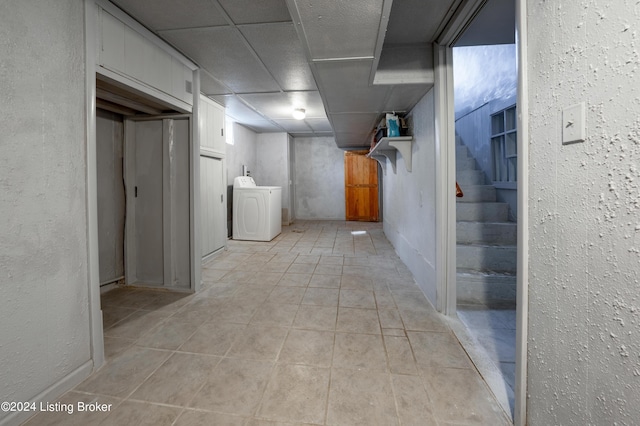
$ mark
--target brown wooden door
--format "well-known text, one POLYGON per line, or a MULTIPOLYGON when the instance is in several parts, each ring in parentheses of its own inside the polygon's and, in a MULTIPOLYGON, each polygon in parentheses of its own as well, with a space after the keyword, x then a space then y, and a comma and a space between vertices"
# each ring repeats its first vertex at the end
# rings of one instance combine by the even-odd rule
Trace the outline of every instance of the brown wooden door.
POLYGON ((345 188, 346 221, 368 221, 375 222, 379 220, 378 179, 378 170, 376 161, 365 157, 368 151, 347 151, 344 156, 345 188))

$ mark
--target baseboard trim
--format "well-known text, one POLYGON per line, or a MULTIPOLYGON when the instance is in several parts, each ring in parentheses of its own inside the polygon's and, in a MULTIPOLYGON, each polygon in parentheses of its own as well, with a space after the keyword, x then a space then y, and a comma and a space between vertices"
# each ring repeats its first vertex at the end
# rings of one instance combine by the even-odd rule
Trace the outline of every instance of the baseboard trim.
MULTIPOLYGON (((91 375, 93 368, 93 361, 89 360, 78 368, 49 387, 34 397, 27 400, 33 402, 39 407, 40 403, 53 402, 91 375)), ((24 422, 31 417, 39 413, 37 412, 15 412, 0 420, 0 426, 16 426, 24 422)))

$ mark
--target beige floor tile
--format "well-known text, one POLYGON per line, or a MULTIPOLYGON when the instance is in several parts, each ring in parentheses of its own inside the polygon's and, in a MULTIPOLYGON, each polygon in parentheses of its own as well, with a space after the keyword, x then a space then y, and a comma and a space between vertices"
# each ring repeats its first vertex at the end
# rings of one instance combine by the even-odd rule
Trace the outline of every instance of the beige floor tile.
POLYGON ((206 354, 224 356, 228 350, 245 328, 247 326, 241 324, 212 322, 206 323, 199 327, 187 341, 180 347, 180 351, 206 354))
POLYGON ((336 333, 335 340, 333 363, 333 367, 342 368, 363 369, 375 371, 387 371, 387 362, 382 340, 381 336, 375 335, 348 333, 336 333))
POLYGON ((205 282, 215 282, 220 281, 223 276, 229 271, 224 269, 219 269, 203 268, 202 273, 202 280, 205 282))
POLYGON ((318 274, 329 275, 336 275, 338 276, 342 274, 342 269, 343 269, 342 265, 336 264, 331 264, 321 263, 316 266, 314 273, 318 274))
POLYGON ((374 298, 373 291, 359 290, 348 290, 340 289, 340 298, 339 305, 342 307, 348 307, 370 309, 376 309, 375 299, 374 298))
POLYGON ((411 310, 406 308, 400 308, 399 311, 405 327, 407 330, 422 331, 439 331, 444 332, 449 330, 449 328, 441 314, 435 311, 411 310))
POLYGON ((320 424, 324 423, 330 372, 329 368, 324 368, 285 364, 276 366, 275 370, 268 384, 257 413, 258 416, 271 420, 320 424))
POLYGON ((214 369, 221 358, 208 355, 202 355, 175 353, 162 365, 128 398, 132 399, 172 405, 185 406, 205 382, 206 378, 214 369))
POLYGON ((348 370, 332 368, 327 418, 326 424, 339 426, 346 425, 386 426, 398 424, 392 388, 389 375, 385 373, 378 373, 362 370, 348 370))
POLYGON ((259 273, 259 274, 263 272, 284 273, 285 273, 290 266, 292 262, 275 262, 271 261, 273 262, 269 262, 262 267, 259 273))
POLYGON ((288 273, 311 274, 313 273, 316 267, 316 264, 308 263, 294 263, 289 266, 289 267, 286 272, 288 273))
POLYGON ((226 304, 208 312, 208 322, 229 322, 243 324, 248 324, 255 313, 258 307, 261 303, 255 300, 251 300, 244 302, 241 300, 231 298, 226 303, 226 304))
POLYGON ((327 367, 331 366, 333 354, 334 340, 334 333, 326 331, 305 330, 301 330, 291 329, 278 358, 278 362, 293 364, 302 364, 316 366, 327 367))
POLYGON ((423 383, 420 377, 404 375, 392 375, 392 381, 397 407, 397 411, 402 425, 413 426, 438 426, 432 410, 430 401, 427 394, 423 383))
POLYGON ((344 261, 344 257, 343 256, 333 255, 321 255, 318 263, 323 264, 339 265, 343 265, 344 261))
POLYGON ((75 388, 79 391, 119 397, 126 397, 136 388, 158 367, 171 355, 171 352, 138 347, 133 345, 132 347, 124 351, 104 366, 96 373, 75 388))
POLYGON ((159 312, 139 310, 122 320, 103 332, 105 336, 126 338, 133 339, 137 339, 149 331, 171 315, 171 312, 159 312))
POLYGON ((227 353, 228 357, 242 358, 247 359, 275 361, 281 349, 287 333, 287 328, 250 325, 241 331, 230 349, 227 353))
MULTIPOLYGON (((294 261, 294 264, 300 263, 315 264, 313 265, 318 264, 320 260, 320 256, 318 255, 298 255, 294 261)), ((302 243, 298 243, 299 246, 302 243)))
POLYGON ((298 309, 298 305, 274 303, 265 303, 259 307, 249 322, 252 324, 270 326, 289 326, 292 324, 298 309))
POLYGON ((252 284, 240 286, 230 301, 234 303, 238 302, 242 303, 243 302, 252 304, 255 304, 256 308, 267 299, 275 287, 275 283, 269 285, 252 284))
POLYGON ((364 290, 369 291, 373 290, 373 280, 368 277, 359 276, 355 275, 344 275, 341 279, 341 289, 358 290, 364 290))
POLYGON ((341 280, 340 276, 332 275, 313 274, 308 286, 310 287, 331 288, 339 289, 341 284, 341 280))
POLYGON ((300 305, 300 306, 293 323, 293 327, 305 329, 328 330, 332 331, 335 330, 337 318, 337 308, 333 307, 316 306, 308 305, 300 305))
POLYGON ((107 417, 101 425, 108 426, 136 425, 145 426, 171 426, 182 410, 176 407, 170 407, 159 405, 140 402, 128 401, 124 401, 107 417))
POLYGON ((375 310, 354 308, 339 307, 338 312, 338 317, 336 327, 336 331, 370 334, 380 334, 381 330, 377 312, 375 310))
POLYGON ((398 310, 394 309, 380 309, 377 311, 380 322, 382 328, 394 328, 399 329, 404 328, 404 323, 403 325, 402 319, 398 310))
POLYGON ((475 369, 439 368, 432 368, 425 371, 423 379, 432 404, 432 410, 438 421, 465 424, 492 425, 498 426, 511 424, 505 414, 492 396, 490 391, 475 369))
POLYGON ((225 414, 211 412, 190 410, 185 410, 180 416, 175 423, 174 426, 203 426, 207 425, 218 426, 244 426, 246 421, 246 417, 241 417, 225 414))
POLYGON ((326 288, 322 288, 308 287, 306 291, 302 300, 302 304, 311 305, 326 306, 330 306, 334 307, 338 306, 339 293, 339 289, 326 288))
POLYGON ((428 368, 472 368, 471 362, 460 344, 450 331, 442 333, 434 332, 417 332, 409 331, 407 334, 415 357, 418 365, 421 369, 428 368))
POLYGON ((381 288, 375 289, 374 285, 374 294, 376 301, 376 305, 378 309, 396 309, 396 305, 392 295, 390 291, 386 288, 381 288))
POLYGON ((129 316, 138 311, 136 308, 130 308, 113 305, 106 305, 102 307, 103 319, 103 326, 105 330, 129 316))
POLYGON ((303 287, 282 287, 278 286, 272 290, 268 298, 267 297, 267 302, 273 303, 284 304, 300 304, 303 298, 306 289, 303 287))
POLYGON ((139 346, 143 346, 153 348, 174 350, 181 346, 197 329, 197 325, 190 323, 176 322, 169 318, 147 333, 135 343, 139 346))
POLYGON ((415 375, 419 374, 408 338, 403 336, 384 336, 384 342, 386 349, 391 373, 398 374, 404 374, 415 375))
POLYGON ((238 269, 240 270, 234 270, 229 272, 222 277, 221 281, 228 283, 247 283, 251 281, 257 273, 257 272, 238 269))
POLYGON ((196 295, 188 293, 167 291, 165 292, 159 292, 151 302, 144 307, 145 310, 166 311, 175 312, 192 300, 192 298, 196 295))
POLYGON ((284 274, 284 270, 277 272, 259 270, 259 273, 249 282, 256 285, 268 285, 266 286, 276 285, 281 279, 284 274))
POLYGON ((188 304, 182 308, 176 313, 171 316, 172 321, 186 323, 190 323, 199 326, 207 321, 211 320, 212 314, 216 311, 210 307, 204 307, 196 308, 188 304))
POLYGON ((115 356, 135 343, 135 339, 115 338, 105 336, 104 341, 105 357, 108 361, 115 357, 115 356))
POLYGON ((224 413, 233 414, 242 416, 253 415, 259 403, 273 368, 273 363, 261 361, 234 359, 230 358, 222 360, 208 378, 205 384, 189 404, 191 407, 224 413))
POLYGON ((383 336, 395 336, 406 337, 406 330, 402 329, 387 328, 383 328, 382 331, 383 336))
MULTIPOLYGON (((76 392, 72 391, 62 396, 57 402, 61 403, 59 411, 48 411, 40 412, 22 425, 26 426, 83 426, 97 424, 105 420, 108 415, 118 407, 122 400, 117 398, 76 392), (86 407, 91 404, 96 404, 101 407, 102 411, 88 410, 86 407)), ((41 408, 38 403, 37 408, 41 408)))
POLYGON ((297 274, 291 273, 285 273, 277 285, 279 286, 302 287, 307 287, 309 283, 311 278, 311 274, 309 273, 302 274, 302 273, 297 274))

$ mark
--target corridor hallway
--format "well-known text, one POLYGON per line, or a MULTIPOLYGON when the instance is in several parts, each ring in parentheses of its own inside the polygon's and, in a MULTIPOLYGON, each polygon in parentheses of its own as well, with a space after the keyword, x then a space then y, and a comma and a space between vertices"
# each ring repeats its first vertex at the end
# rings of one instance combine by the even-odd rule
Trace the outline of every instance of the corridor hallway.
POLYGON ((117 289, 102 295, 107 363, 100 370, 61 398, 60 402, 76 405, 78 401, 113 404, 107 413, 39 413, 27 425, 287 425, 508 425, 508 420, 441 315, 427 301, 385 237, 380 224, 333 221, 298 221, 271 242, 228 241, 228 250, 203 266, 203 289, 195 295, 140 289, 117 289))

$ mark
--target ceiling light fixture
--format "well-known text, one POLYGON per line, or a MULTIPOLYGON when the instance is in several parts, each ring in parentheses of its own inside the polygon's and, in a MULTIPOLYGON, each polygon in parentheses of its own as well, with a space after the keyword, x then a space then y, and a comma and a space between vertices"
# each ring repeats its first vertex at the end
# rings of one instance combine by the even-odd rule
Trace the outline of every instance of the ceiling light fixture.
POLYGON ((293 118, 298 120, 302 120, 306 117, 306 113, 305 109, 301 108, 298 108, 294 109, 292 114, 293 118))

